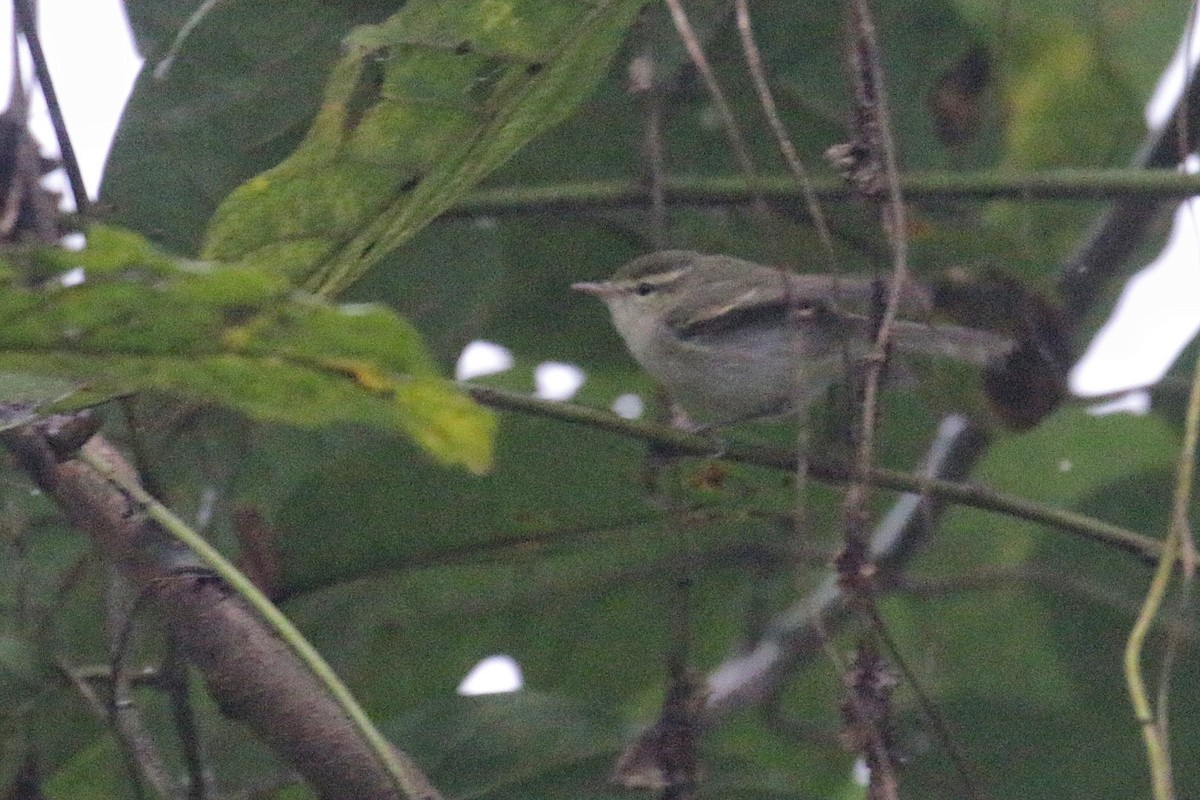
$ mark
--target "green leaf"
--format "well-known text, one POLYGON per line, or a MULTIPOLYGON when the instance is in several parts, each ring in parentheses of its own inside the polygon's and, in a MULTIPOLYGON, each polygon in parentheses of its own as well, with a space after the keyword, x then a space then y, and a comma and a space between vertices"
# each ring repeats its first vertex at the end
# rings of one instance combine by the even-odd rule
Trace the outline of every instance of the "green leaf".
POLYGON ((333 71, 320 112, 303 143, 285 162, 243 184, 220 206, 207 233, 203 253, 209 258, 269 266, 326 295, 346 287, 390 251, 407 240, 536 135, 564 119, 594 87, 644 0, 601 0, 567 3, 539 0, 480 0, 451 4, 428 0, 415 0, 381 25, 357 28, 346 41, 348 51, 333 71))
POLYGON ((121 780, 122 772, 118 765, 120 757, 113 739, 106 737, 77 752, 66 764, 47 779, 44 785, 45 796, 51 800, 106 800, 121 795, 130 788, 121 780))
POLYGON ((58 377, 23 373, 0 372, 0 431, 21 425, 34 420, 40 410, 69 396, 77 388, 73 382, 58 377))
POLYGON ((100 198, 106 221, 134 229, 175 252, 194 254, 212 212, 226 195, 247 178, 278 163, 294 150, 318 109, 321 89, 339 55, 339 42, 353 25, 377 22, 396 10, 397 0, 357 0, 352 3, 332 3, 321 0, 293 0, 264 7, 260 0, 223 0, 217 3, 194 0, 126 0, 125 4, 139 49, 146 60, 123 116, 105 169, 100 198))
POLYGON ((0 635, 0 699, 9 711, 16 708, 36 694, 46 677, 46 672, 42 667, 36 647, 29 641, 9 635, 0 635))
POLYGON ((280 275, 244 266, 179 263, 157 252, 133 233, 94 227, 86 250, 75 254, 53 249, 34 253, 34 269, 49 272, 82 266, 86 280, 77 286, 28 289, 11 284, 0 293, 0 313, 6 322, 0 335, 0 369, 45 374, 82 382, 72 405, 145 389, 167 390, 200 400, 229 405, 257 418, 310 427, 339 423, 358 423, 408 434, 438 459, 480 472, 490 467, 493 418, 437 375, 417 333, 402 317, 378 304, 334 306, 294 291, 280 275))

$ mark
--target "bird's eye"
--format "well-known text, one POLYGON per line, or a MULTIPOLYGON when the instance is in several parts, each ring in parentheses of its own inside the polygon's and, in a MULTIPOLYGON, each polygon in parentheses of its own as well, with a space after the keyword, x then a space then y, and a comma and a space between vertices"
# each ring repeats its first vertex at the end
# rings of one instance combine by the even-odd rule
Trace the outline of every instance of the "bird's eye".
POLYGON ((645 296, 655 291, 655 285, 649 282, 643 281, 635 285, 634 292, 639 296, 645 296))
POLYGON ((794 300, 793 311, 799 318, 810 318, 823 315, 829 311, 828 307, 826 303, 820 300, 794 300))

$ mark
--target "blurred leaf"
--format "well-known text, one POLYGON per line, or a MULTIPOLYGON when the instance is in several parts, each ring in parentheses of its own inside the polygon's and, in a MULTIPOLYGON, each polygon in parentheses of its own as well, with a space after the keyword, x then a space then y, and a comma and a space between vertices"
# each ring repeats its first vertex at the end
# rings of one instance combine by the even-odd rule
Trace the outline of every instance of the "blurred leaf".
POLYGON ((294 293, 279 275, 245 267, 178 263, 157 252, 135 235, 104 228, 93 228, 87 249, 77 253, 51 249, 35 254, 39 269, 53 272, 82 267, 86 279, 77 286, 29 290, 10 285, 0 297, 0 309, 8 322, 0 335, 0 368, 49 374, 74 380, 79 388, 78 404, 147 388, 169 390, 198 400, 228 404, 258 418, 306 426, 353 422, 409 434, 438 459, 484 472, 491 462, 492 417, 436 375, 417 334, 403 319, 380 306, 363 305, 335 307, 294 293))
MULTIPOLYGON (((1001 43, 1016 44, 1029 37, 1037 37, 1042 30, 1070 27, 1091 39, 1095 53, 1116 73, 1117 80, 1131 86, 1142 96, 1148 95, 1183 31, 1191 5, 1187 0, 1151 0, 1133 5, 1097 5, 1087 0, 1067 0, 1056 5, 1052 14, 1047 14, 1046 6, 1036 0, 1012 0, 1001 10, 988 0, 954 0, 954 4, 973 25, 1001 43)), ((1018 43, 1016 52, 1006 52, 1005 61, 1022 72, 1030 64, 1029 58, 1039 59, 1040 55, 1018 43)))
POLYGON ((53 376, 5 372, 0 374, 0 431, 21 425, 34 420, 42 409, 68 397, 78 388, 76 383, 53 376))
POLYGON ((43 668, 36 647, 29 641, 9 635, 0 635, 0 702, 3 702, 7 713, 11 713, 36 694, 46 677, 46 672, 43 668))
POLYGON ((114 741, 110 736, 94 741, 88 748, 79 751, 74 757, 48 778, 43 785, 45 796, 51 800, 108 800, 125 795, 131 788, 123 778, 124 770, 120 765, 120 757, 114 741))
POLYGON ((347 40, 348 52, 332 73, 322 108, 307 138, 287 161, 243 185, 222 204, 209 229, 203 251, 210 258, 271 266, 324 295, 340 291, 453 203, 462 194, 540 132, 565 118, 603 75, 614 50, 644 0, 605 0, 575 5, 536 0, 521 0, 501 6, 480 0, 450 6, 433 0, 413 0, 384 24, 357 29, 347 40))
POLYGON ((1160 418, 1122 413, 1096 416, 1079 406, 1062 410, 1029 434, 1006 436, 993 450, 981 468, 980 479, 1035 501, 1074 509, 1098 487, 1125 476, 1174 463, 1177 439, 1160 418))
POLYGON ((1128 160, 1130 144, 1139 140, 1143 127, 1137 117, 1139 109, 1136 95, 1112 73, 1102 50, 1097 50, 1093 37, 1064 21, 1057 26, 1039 25, 1038 34, 1020 42, 1029 51, 1021 54, 1026 66, 1011 82, 1007 98, 1011 108, 1007 150, 1009 164, 1026 169, 1060 165, 1118 164, 1128 160), (1079 124, 1082 119, 1090 119, 1093 124, 1079 124))

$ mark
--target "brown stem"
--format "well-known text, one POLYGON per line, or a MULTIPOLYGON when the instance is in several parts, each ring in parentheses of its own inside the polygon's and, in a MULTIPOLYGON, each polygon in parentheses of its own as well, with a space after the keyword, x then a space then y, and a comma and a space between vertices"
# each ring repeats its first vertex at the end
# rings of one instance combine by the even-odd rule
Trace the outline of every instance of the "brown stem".
MULTIPOLYGON (((65 510, 73 525, 89 536, 102 555, 117 565, 158 608, 177 637, 181 653, 201 672, 212 696, 226 715, 244 724, 298 771, 322 798, 401 800, 391 777, 329 695, 279 638, 273 635, 258 616, 207 571, 197 568, 193 559, 132 500, 91 467, 72 456, 55 433, 72 419, 58 417, 4 433, 4 442, 33 481, 65 510)), ((81 446, 92 456, 132 475, 128 461, 98 434, 81 446)), ((423 799, 440 797, 431 785, 418 796, 423 799)))

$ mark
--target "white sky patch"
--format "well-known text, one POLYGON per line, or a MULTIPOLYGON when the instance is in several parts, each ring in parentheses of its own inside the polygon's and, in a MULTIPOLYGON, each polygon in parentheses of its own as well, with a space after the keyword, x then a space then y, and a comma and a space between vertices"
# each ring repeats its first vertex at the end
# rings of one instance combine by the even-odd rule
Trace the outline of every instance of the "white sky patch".
MULTIPOLYGON (((1200 36, 1196 30, 1185 30, 1171 60, 1161 75, 1151 98, 1147 103, 1144 111, 1147 127, 1152 130, 1158 130, 1164 126, 1183 91, 1187 76, 1200 57, 1200 36)), ((1188 19, 1189 27, 1194 27, 1194 10, 1188 19)))
POLYGON ((458 695, 469 696, 514 692, 520 690, 524 684, 522 672, 519 665, 511 656, 504 654, 496 654, 483 659, 469 671, 457 688, 458 695))
POLYGON ((1149 386, 1161 378, 1200 328, 1200 242, 1196 233, 1200 220, 1200 200, 1193 198, 1181 204, 1176 213, 1168 242, 1155 260, 1131 279, 1124 288, 1112 316, 1101 328, 1069 376, 1071 392, 1086 397, 1149 386))
MULTIPOLYGON (((141 65, 141 59, 136 53, 121 0, 43 0, 39 4, 39 31, 51 75, 88 193, 93 199, 97 193, 105 160, 124 106, 141 65)), ((43 97, 36 91, 31 109, 30 127, 44 154, 58 155, 58 147, 43 97)), ((57 170, 43 181, 47 187, 63 193, 64 204, 73 207, 64 171, 57 170)), ((5 56, 0 58, 0 87, 11 86, 11 60, 5 47, 5 56)), ((11 13, 0 14, 0 41, 11 42, 11 13)), ((22 54, 27 87, 34 85, 28 57, 22 54)))
POLYGON ((1087 408, 1087 412, 1094 416, 1102 416, 1114 413, 1128 413, 1141 416, 1150 412, 1150 394, 1146 391, 1132 391, 1110 401, 1095 404, 1087 408))
MULTIPOLYGON (((1105 323, 1069 376, 1070 391, 1085 397, 1149 386, 1160 379, 1200 328, 1200 243, 1196 242, 1200 208, 1194 198, 1179 205, 1170 236, 1160 255, 1127 283, 1110 319, 1105 323)), ((1195 30, 1185 30, 1172 60, 1161 75, 1154 92, 1144 109, 1147 126, 1153 130, 1162 129, 1182 94, 1188 74, 1200 58, 1200 37, 1195 30)), ((1105 403, 1092 413, 1108 413, 1143 409, 1148 399, 1134 401, 1131 408, 1105 403)), ((1197 172, 1197 159, 1192 155, 1184 166, 1188 172, 1197 172)), ((1188 25, 1194 25, 1194 10, 1188 25)))
POLYGON ((569 400, 583 384, 586 377, 584 371, 576 365, 559 362, 548 361, 538 365, 534 370, 535 392, 537 397, 550 400, 569 400))
POLYGON ((59 241, 63 248, 69 251, 76 252, 83 250, 86 245, 86 237, 83 233, 77 232, 71 232, 62 237, 59 241))
POLYGON ((628 393, 621 395, 614 400, 610 408, 616 415, 625 419, 638 419, 643 415, 645 408, 645 404, 641 397, 635 394, 628 393))
POLYGON ((477 340, 468 344, 461 353, 455 366, 455 379, 461 381, 506 371, 514 366, 514 357, 506 347, 490 342, 477 340))
POLYGON ((60 275, 58 279, 62 287, 68 288, 80 285, 85 282, 85 270, 81 267, 75 267, 60 275))
POLYGON ((870 782, 871 771, 864 758, 860 756, 855 761, 852 768, 852 779, 857 786, 866 787, 870 782))

